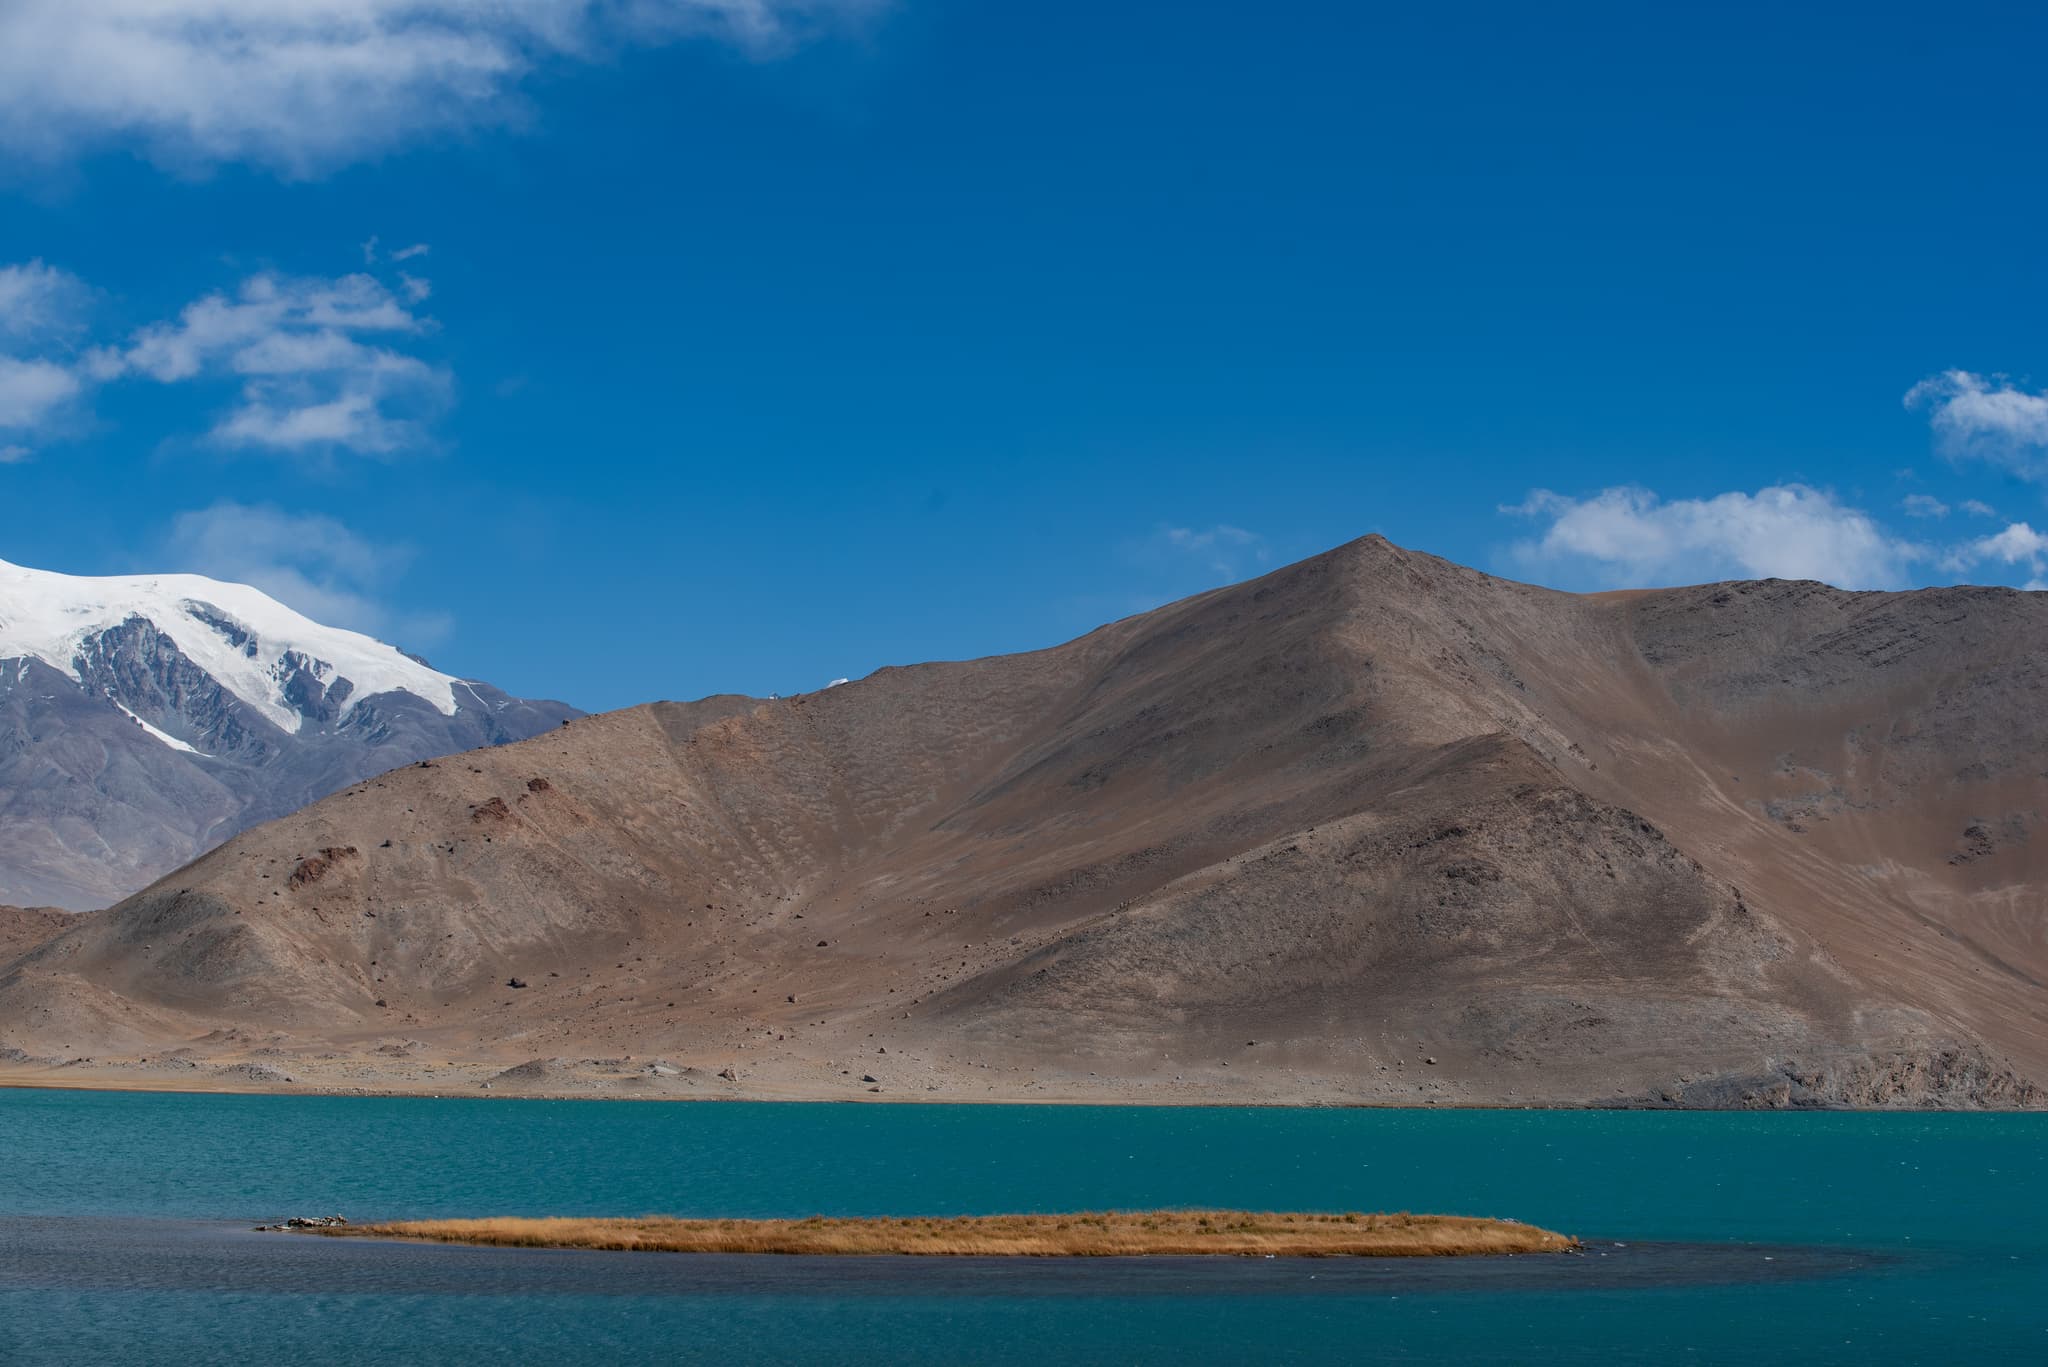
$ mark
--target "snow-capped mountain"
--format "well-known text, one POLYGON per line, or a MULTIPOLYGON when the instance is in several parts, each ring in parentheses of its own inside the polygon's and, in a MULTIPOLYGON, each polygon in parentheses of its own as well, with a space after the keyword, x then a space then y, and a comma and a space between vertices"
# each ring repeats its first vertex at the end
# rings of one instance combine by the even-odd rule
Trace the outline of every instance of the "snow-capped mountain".
POLYGON ((456 678, 369 636, 317 623, 252 587, 187 574, 81 578, 0 563, 0 903, 94 907, 123 896, 250 825, 285 813, 368 775, 419 759, 524 738, 581 714, 563 704, 514 699, 487 684, 456 678))

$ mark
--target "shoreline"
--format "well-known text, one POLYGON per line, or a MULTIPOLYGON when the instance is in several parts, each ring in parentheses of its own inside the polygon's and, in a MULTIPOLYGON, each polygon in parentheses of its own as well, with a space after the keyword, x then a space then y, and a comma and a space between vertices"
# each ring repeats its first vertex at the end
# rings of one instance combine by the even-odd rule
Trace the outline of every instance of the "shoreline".
POLYGON ((184 1083, 171 1080, 50 1078, 0 1074, 0 1092, 27 1091, 333 1099, 401 1099, 495 1102, 612 1102, 642 1104, 733 1104, 1030 1107, 1124 1107, 1293 1111, 1334 1110, 1437 1112, 1559 1111, 1633 1113, 1867 1115, 2030 1115, 2048 1113, 2048 1107, 1834 1106, 1684 1106, 1646 1100, 1622 1103, 1566 1100, 1486 1101, 1430 1098, 1407 1101, 1309 1099, 1297 1101, 1132 1094, 1097 1096, 1062 1093, 1035 1097, 935 1095, 903 1092, 892 1094, 811 1094, 795 1088, 764 1088, 750 1094, 736 1090, 693 1095, 555 1090, 486 1090, 479 1087, 429 1088, 329 1085, 275 1086, 210 1078, 184 1083))
POLYGON ((279 1087, 208 1080, 186 1084, 119 1079, 61 1080, 0 1076, 0 1090, 315 1098, 407 1099, 494 1102, 562 1101, 692 1105, 741 1103, 808 1105, 1014 1106, 1138 1107, 1291 1110, 1479 1111, 1594 1110, 1631 1111, 1708 1110, 1660 1105, 1617 1106, 1567 1102, 1493 1102, 1433 1100, 1406 1102, 1306 1100, 1302 1101, 1189 1099, 1148 1096, 1094 1097, 1062 1094, 1039 1097, 970 1097, 904 1093, 875 1095, 799 1095, 790 1090, 694 1095, 452 1089, 423 1089, 319 1085, 279 1087))

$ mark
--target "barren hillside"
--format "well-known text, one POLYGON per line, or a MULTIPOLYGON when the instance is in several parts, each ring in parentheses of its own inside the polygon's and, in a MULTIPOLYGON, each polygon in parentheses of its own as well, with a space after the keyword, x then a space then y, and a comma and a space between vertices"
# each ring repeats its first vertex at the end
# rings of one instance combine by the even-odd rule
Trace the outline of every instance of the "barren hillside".
POLYGON ((580 721, 525 742, 390 772, 253 831, 0 968, 0 1044, 31 1057, 6 1076, 231 1085, 682 1095, 1639 1104, 2033 1104, 2048 1067, 2048 929, 2037 831, 2048 781, 2048 596, 1977 588, 1865 595, 1782 581, 1580 597, 1502 581, 1369 538, 1259 579, 1183 601, 1036 654, 898 669, 800 699, 651 705, 580 721))

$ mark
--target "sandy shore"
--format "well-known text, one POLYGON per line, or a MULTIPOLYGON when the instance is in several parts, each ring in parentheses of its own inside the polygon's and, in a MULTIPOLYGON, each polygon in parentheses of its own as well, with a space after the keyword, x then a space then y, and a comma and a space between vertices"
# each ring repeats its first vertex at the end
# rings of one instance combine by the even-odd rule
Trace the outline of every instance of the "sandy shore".
MULTIPOLYGON (((822 1059, 756 1056, 723 1049, 713 1056, 494 1058, 446 1056, 407 1042, 367 1053, 284 1047, 214 1051, 196 1047, 143 1056, 0 1061, 0 1087, 188 1093, 650 1100, 850 1101, 888 1103, 1324 1106, 1494 1106, 1502 1103, 1426 1076, 1398 1081, 1334 1077, 1286 1069, 1214 1069, 1105 1075, 991 1061, 934 1059, 923 1051, 880 1052, 875 1045, 850 1046, 822 1059)), ((1527 1104, 1576 1105, 1584 1098, 1531 1098, 1527 1104)))
MULTIPOLYGON (((615 1100, 653 1102, 759 1102, 893 1104, 1215 1106, 1280 1108, 1349 1106, 1402 1109, 1424 1104, 1436 1109, 1528 1109, 1522 1105, 1480 1101, 1378 1101, 1329 1096, 1302 1098, 1229 1096, 1190 1086, 1033 1087, 1028 1093, 852 1093, 826 1087, 766 1083, 676 1090, 625 1086, 523 1087, 456 1081, 433 1085, 388 1080, 322 1081, 300 1078, 274 1084, 217 1077, 171 1077, 114 1070, 84 1072, 69 1068, 0 1070, 0 1090, 52 1090, 210 1095, 354 1096, 433 1099, 540 1100, 615 1100)), ((482 1065, 462 1070, 488 1080, 499 1065, 482 1065)), ((1548 1102, 1543 1109, 1582 1109, 1584 1103, 1548 1102)))

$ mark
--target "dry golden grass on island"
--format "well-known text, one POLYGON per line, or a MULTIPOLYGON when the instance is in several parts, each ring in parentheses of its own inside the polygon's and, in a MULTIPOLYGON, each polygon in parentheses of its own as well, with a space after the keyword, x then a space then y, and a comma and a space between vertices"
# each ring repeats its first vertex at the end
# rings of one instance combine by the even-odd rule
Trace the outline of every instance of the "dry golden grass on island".
POLYGON ((1277 1213, 1206 1210, 961 1217, 750 1219, 614 1218, 497 1218, 395 1222, 325 1227, 321 1234, 510 1247, 705 1253, 1090 1257, 1094 1256, 1199 1255, 1315 1257, 1364 1256, 1401 1257, 1566 1252, 1579 1247, 1576 1239, 1512 1220, 1438 1215, 1277 1213))

